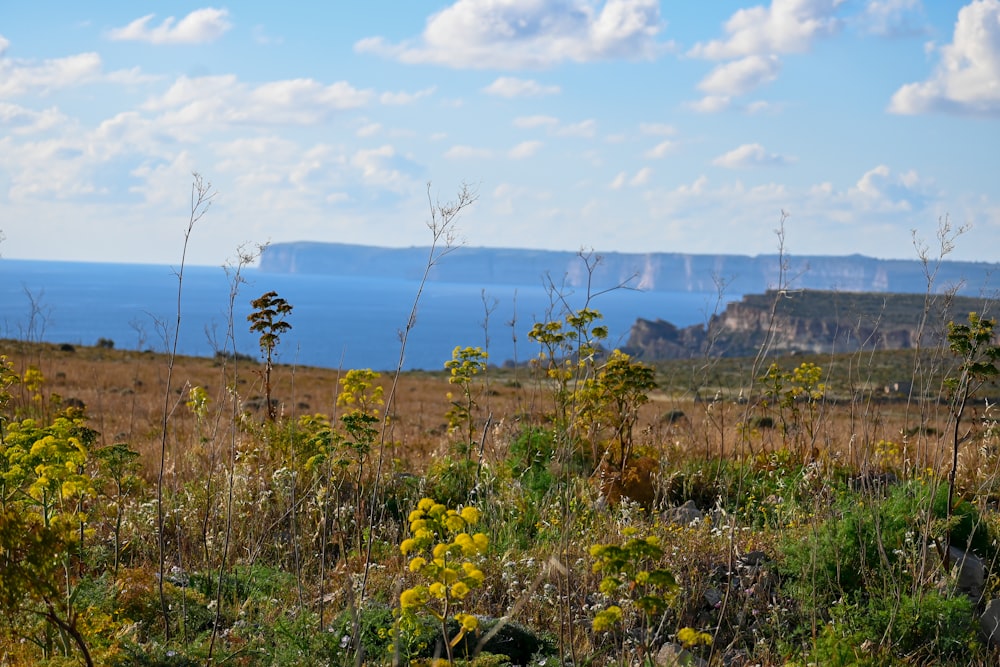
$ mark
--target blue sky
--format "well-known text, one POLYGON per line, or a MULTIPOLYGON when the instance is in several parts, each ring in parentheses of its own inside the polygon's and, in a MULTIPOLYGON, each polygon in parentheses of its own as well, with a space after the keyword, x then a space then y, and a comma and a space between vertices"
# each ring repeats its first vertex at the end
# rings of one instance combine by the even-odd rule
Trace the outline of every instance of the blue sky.
POLYGON ((330 3, 241 2, 233 6, 189 3, 40 2, 5 5, 0 22, 0 253, 6 258, 169 263, 179 261, 194 171, 213 184, 218 196, 191 236, 189 262, 222 265, 245 244, 308 240, 403 246, 428 244, 428 182, 434 198, 447 201, 467 182, 479 195, 459 224, 466 245, 597 251, 764 254, 778 251, 776 230, 785 211, 784 246, 787 253, 915 258, 914 231, 936 255, 938 222, 946 215, 960 235, 949 258, 1000 262, 1000 1, 818 0, 659 2, 652 0, 484 0, 330 3))

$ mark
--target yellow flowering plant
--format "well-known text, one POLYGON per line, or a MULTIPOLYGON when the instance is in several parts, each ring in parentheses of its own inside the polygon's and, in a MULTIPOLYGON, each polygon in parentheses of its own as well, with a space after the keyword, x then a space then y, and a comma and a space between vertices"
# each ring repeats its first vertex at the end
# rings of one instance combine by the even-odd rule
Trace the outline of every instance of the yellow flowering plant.
POLYGON ((449 663, 452 659, 452 650, 466 635, 478 629, 478 618, 460 610, 468 595, 483 584, 484 575, 475 562, 487 549, 490 540, 483 532, 469 533, 480 520, 480 511, 469 505, 459 510, 451 509, 429 498, 423 498, 408 518, 411 537, 403 540, 400 546, 401 552, 409 558, 408 569, 420 581, 400 594, 400 626, 416 623, 421 615, 429 615, 440 625, 449 663), (448 621, 451 617, 458 623, 458 630, 454 637, 449 638, 448 621))
POLYGON ((610 632, 626 618, 623 606, 637 611, 644 630, 641 634, 644 643, 642 649, 644 654, 648 653, 654 634, 653 629, 659 625, 659 618, 665 613, 678 586, 674 576, 669 570, 655 567, 664 554, 658 537, 651 536, 643 538, 632 538, 621 544, 592 545, 589 553, 594 559, 593 572, 604 575, 598 588, 609 600, 617 601, 596 613, 592 626, 595 632, 610 632))
POLYGON ((462 390, 462 402, 452 400, 452 405, 447 414, 449 428, 453 431, 464 430, 462 436, 464 440, 462 444, 468 456, 471 451, 471 444, 474 438, 474 427, 473 410, 477 407, 472 390, 472 382, 476 376, 486 372, 488 354, 479 347, 464 347, 456 346, 453 351, 453 357, 443 365, 450 371, 449 383, 459 385, 462 390))

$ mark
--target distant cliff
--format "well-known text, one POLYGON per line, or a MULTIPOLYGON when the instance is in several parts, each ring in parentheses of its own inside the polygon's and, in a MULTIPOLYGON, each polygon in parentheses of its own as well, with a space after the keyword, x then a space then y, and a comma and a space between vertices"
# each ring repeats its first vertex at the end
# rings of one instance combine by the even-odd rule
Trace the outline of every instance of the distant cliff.
MULTIPOLYGON (((591 285, 599 290, 629 281, 630 285, 647 290, 675 292, 717 292, 724 283, 726 295, 758 294, 779 284, 782 257, 775 255, 744 256, 734 255, 698 255, 678 253, 599 253, 602 258, 593 273, 591 285)), ((536 285, 547 275, 557 283, 576 288, 587 284, 588 270, 576 252, 518 249, 459 247, 431 268, 430 280, 481 285, 499 284, 536 285)), ((263 251, 260 268, 264 272, 325 274, 408 279, 418 279, 423 274, 429 251, 426 247, 394 248, 333 243, 299 242, 271 244, 263 251)), ((928 287, 925 267, 917 260, 887 260, 855 255, 847 256, 786 256, 785 278, 792 278, 791 287, 849 292, 925 293, 928 287)), ((978 295, 1000 264, 964 262, 943 262, 938 268, 933 287, 937 291, 961 284, 959 294, 978 295)))
POLYGON ((740 302, 730 303, 724 312, 712 316, 706 325, 679 328, 668 322, 639 319, 633 327, 625 349, 638 358, 647 361, 684 358, 752 356, 766 343, 775 354, 802 353, 849 353, 860 349, 871 350, 907 349, 941 344, 945 325, 950 320, 964 322, 969 312, 997 313, 1000 303, 979 298, 938 296, 929 301, 921 294, 887 294, 797 290, 744 296, 740 302))

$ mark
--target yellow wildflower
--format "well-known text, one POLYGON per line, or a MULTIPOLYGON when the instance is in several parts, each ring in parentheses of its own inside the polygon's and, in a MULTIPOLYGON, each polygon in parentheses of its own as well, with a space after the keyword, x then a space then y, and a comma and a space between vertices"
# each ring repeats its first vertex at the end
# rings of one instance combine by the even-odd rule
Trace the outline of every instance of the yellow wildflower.
POLYGON ((462 509, 461 514, 462 519, 468 524, 471 525, 477 524, 481 516, 480 510, 472 506, 467 506, 462 509))
POLYGON ((470 593, 470 588, 464 582, 458 581, 451 586, 451 596, 456 599, 461 600, 465 598, 470 593))

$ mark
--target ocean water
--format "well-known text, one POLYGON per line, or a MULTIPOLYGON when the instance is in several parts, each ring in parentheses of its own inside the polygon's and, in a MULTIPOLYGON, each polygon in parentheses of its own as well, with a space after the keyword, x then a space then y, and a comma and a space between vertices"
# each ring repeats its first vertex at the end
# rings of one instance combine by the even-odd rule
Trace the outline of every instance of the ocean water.
MULTIPOLYGON (((237 352, 258 356, 257 337, 248 331, 249 301, 272 289, 294 307, 288 320, 293 328, 282 336, 278 351, 278 362, 323 367, 395 369, 400 353, 400 332, 406 325, 419 285, 415 281, 316 275, 266 273, 252 268, 244 269, 229 316, 233 279, 220 267, 187 266, 184 273, 180 299, 179 354, 210 356, 223 349, 232 351, 226 332, 232 327, 237 352)), ((177 324, 178 280, 175 269, 168 266, 11 260, 0 258, 0 337, 93 346, 100 338, 113 340, 116 348, 166 350, 177 324)), ((534 322, 550 319, 551 299, 539 280, 539 285, 473 285, 428 281, 421 296, 403 360, 405 369, 441 369, 455 346, 485 346, 493 363, 534 357, 539 348, 526 337, 534 322)), ((601 312, 613 346, 623 345, 636 318, 663 319, 682 327, 703 322, 715 311, 716 294, 620 290, 597 296, 589 306, 601 312)), ((584 305, 585 293, 566 294, 568 305, 576 310, 584 305)))

